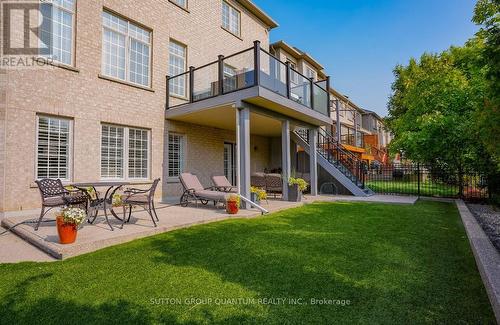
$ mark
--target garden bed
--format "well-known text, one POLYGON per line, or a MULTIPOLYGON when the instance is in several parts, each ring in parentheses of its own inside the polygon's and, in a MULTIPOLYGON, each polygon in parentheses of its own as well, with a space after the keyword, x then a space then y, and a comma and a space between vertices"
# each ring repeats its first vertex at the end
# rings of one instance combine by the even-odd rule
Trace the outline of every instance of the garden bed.
POLYGON ((482 228, 493 244, 500 253, 500 211, 493 209, 493 207, 489 205, 471 204, 467 204, 470 210, 482 228))

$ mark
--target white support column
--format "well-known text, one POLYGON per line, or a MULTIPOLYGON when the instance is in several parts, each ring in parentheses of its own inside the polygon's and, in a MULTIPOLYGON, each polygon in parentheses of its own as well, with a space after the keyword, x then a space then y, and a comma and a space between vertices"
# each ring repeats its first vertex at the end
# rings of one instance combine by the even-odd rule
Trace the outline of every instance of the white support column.
MULTIPOLYGON (((237 137, 237 148, 239 156, 239 172, 239 193, 244 197, 250 199, 250 110, 247 106, 246 108, 238 108, 239 113, 237 113, 238 119, 238 127, 239 131, 237 137)), ((242 202, 242 208, 246 208, 246 204, 242 202)))
POLYGON ((282 166, 283 188, 283 200, 288 200, 288 179, 291 175, 291 166, 290 159, 291 161, 290 144, 290 123, 287 119, 282 122, 282 166))
POLYGON ((317 146, 318 132, 317 128, 309 129, 309 136, 310 160, 309 158, 310 164, 310 179, 311 195, 314 196, 318 195, 318 180, 317 157, 317 152, 316 150, 317 146))

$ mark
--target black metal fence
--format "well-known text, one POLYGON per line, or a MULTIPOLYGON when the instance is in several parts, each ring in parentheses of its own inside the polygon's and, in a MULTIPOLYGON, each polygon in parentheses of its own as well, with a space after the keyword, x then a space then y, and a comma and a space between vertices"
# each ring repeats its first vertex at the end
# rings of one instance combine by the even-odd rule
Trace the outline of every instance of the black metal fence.
POLYGON ((413 195, 422 196, 450 198, 460 198, 472 201, 483 201, 489 198, 488 187, 488 178, 478 173, 469 171, 463 172, 437 166, 418 164, 414 164, 397 164, 370 166, 367 170, 366 181, 366 185, 376 193, 383 194, 413 195))

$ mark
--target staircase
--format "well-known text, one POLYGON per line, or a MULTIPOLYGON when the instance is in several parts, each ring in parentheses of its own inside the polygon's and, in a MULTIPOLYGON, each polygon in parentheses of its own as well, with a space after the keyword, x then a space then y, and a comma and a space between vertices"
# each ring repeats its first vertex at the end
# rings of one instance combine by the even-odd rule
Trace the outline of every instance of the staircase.
MULTIPOLYGON (((319 129, 317 145, 315 149, 319 165, 337 180, 341 184, 355 196, 368 196, 374 194, 369 188, 365 187, 366 169, 365 163, 355 155, 343 148, 336 138, 323 129, 319 129)), ((309 136, 306 129, 297 128, 292 134, 292 139, 304 149, 311 156, 311 149, 309 143, 309 136)))

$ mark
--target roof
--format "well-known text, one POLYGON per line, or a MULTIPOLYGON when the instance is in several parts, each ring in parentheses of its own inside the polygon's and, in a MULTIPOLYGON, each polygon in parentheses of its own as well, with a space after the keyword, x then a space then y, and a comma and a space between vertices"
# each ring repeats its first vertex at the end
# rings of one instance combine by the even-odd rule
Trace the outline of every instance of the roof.
POLYGON ((279 26, 278 23, 267 14, 250 0, 237 0, 238 4, 239 3, 263 22, 271 29, 275 28, 279 26))
POLYGON ((287 52, 292 55, 297 59, 303 59, 309 63, 315 68, 319 70, 323 70, 324 68, 319 62, 310 56, 310 55, 296 47, 294 47, 288 44, 285 41, 281 40, 270 45, 270 47, 274 47, 281 48, 287 52))
POLYGON ((357 110, 362 112, 362 114, 364 114, 366 110, 360 107, 351 100, 345 95, 342 94, 334 88, 330 87, 330 92, 331 92, 337 97, 343 101, 347 102, 348 104, 357 110))
POLYGON ((382 121, 385 120, 376 113, 376 112, 369 110, 365 109, 364 111, 366 112, 363 114, 369 114, 373 115, 380 120, 382 121))

